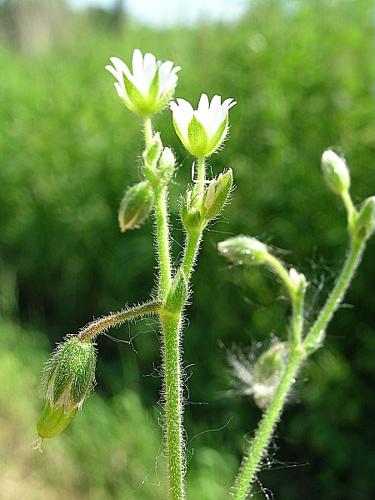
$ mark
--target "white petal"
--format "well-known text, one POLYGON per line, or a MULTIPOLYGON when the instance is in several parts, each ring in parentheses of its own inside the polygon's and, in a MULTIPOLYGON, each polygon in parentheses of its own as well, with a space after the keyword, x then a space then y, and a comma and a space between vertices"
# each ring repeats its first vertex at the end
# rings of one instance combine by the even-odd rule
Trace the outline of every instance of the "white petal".
POLYGON ((129 78, 131 77, 131 73, 128 67, 120 58, 116 57, 111 57, 110 60, 118 73, 122 73, 125 74, 126 77, 129 78))
POLYGON ((209 107, 209 102, 208 97, 206 94, 202 94, 199 101, 198 106, 198 111, 208 111, 209 107))
POLYGON ((143 70, 145 85, 147 88, 148 91, 155 74, 158 67, 155 56, 154 55, 150 53, 146 53, 144 57, 143 64, 143 70))
POLYGON ((173 113, 173 117, 182 135, 187 142, 188 139, 187 133, 188 131, 188 127, 193 115, 193 109, 190 103, 183 99, 177 99, 177 103, 173 102, 170 103, 170 107, 173 113))
POLYGON ((105 68, 108 71, 118 80, 121 80, 121 73, 117 72, 117 71, 114 67, 110 65, 106 65, 105 68))

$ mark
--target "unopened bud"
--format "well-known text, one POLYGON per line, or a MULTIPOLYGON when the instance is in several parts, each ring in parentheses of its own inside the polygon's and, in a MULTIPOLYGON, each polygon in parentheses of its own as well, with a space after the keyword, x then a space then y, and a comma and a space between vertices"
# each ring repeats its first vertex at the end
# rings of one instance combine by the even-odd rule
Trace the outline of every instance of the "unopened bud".
POLYGON ((286 342, 277 342, 261 355, 255 364, 253 376, 253 385, 252 390, 255 402, 262 409, 266 408, 272 400, 279 383, 286 364, 289 351, 286 342))
POLYGON ((129 229, 134 229, 139 227, 146 219, 153 208, 154 200, 154 193, 150 182, 146 180, 139 183, 129 188, 126 192, 121 202, 118 217, 119 224, 121 232, 125 232, 129 229))
POLYGON ((289 271, 289 275, 290 281, 295 291, 295 292, 304 294, 303 293, 305 292, 307 286, 307 282, 306 278, 303 274, 298 272, 295 268, 291 268, 289 271))
POLYGON ((231 169, 226 172, 221 174, 215 179, 211 181, 204 194, 202 205, 202 213, 207 222, 208 221, 218 216, 223 208, 227 200, 233 184, 233 173, 231 169))
POLYGON ((360 210, 354 223, 353 230, 353 237, 358 240, 367 240, 373 233, 375 229, 375 195, 366 199, 361 206, 360 210))
POLYGON ((83 341, 76 337, 71 337, 58 347, 48 362, 44 375, 44 387, 46 395, 46 404, 42 415, 37 425, 38 436, 43 439, 55 437, 65 429, 70 423, 91 392, 95 378, 96 355, 94 344, 90 341, 83 341))
POLYGON ((174 173, 175 163, 175 158, 173 153, 171 149, 166 146, 163 151, 159 160, 159 164, 158 168, 163 178, 164 182, 168 183, 172 177, 174 173))
POLYGON ((261 265, 265 263, 268 255, 267 246, 254 238, 242 235, 240 235, 221 242, 218 245, 218 249, 220 253, 234 263, 250 265, 261 265))
POLYGON ((350 173, 348 168, 344 159, 339 156, 332 150, 328 149, 323 153, 321 161, 322 168, 325 179, 328 186, 331 190, 337 194, 341 194, 346 191, 350 188, 350 173))
POLYGON ((160 134, 158 132, 153 135, 153 138, 150 146, 144 151, 143 156, 145 163, 150 166, 154 166, 158 160, 161 154, 162 150, 162 143, 160 138, 160 134))
POLYGON ((196 188, 192 190, 188 190, 183 198, 182 198, 180 215, 182 223, 185 229, 189 233, 197 230, 201 227, 202 219, 201 212, 196 203, 197 199, 197 193, 196 188))

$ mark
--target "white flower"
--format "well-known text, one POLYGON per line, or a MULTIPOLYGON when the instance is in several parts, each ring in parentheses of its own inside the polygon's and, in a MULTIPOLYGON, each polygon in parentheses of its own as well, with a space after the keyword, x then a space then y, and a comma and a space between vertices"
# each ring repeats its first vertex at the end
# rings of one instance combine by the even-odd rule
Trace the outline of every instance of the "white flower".
POLYGON ((173 121, 175 129, 181 141, 187 150, 196 157, 207 157, 216 151, 224 141, 228 131, 228 110, 237 103, 231 98, 227 98, 222 104, 220 96, 214 95, 210 104, 207 94, 202 94, 199 101, 197 110, 194 110, 190 103, 183 99, 176 99, 177 102, 171 102, 170 105, 173 115, 173 121))
POLYGON ((117 80, 114 85, 118 94, 124 101, 126 105, 130 110, 143 115, 149 115, 160 111, 170 100, 174 92, 178 78, 177 73, 181 68, 177 66, 173 67, 173 61, 168 61, 162 62, 157 60, 153 54, 147 53, 143 56, 139 49, 135 49, 133 53, 132 64, 132 73, 124 62, 117 57, 111 57, 110 59, 113 66, 109 65, 105 67, 117 80))

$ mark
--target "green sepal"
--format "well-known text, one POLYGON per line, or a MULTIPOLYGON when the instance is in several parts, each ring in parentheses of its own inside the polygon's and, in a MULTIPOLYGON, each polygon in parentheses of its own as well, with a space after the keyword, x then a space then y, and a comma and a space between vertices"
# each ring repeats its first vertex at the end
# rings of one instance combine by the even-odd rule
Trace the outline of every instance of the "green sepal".
POLYGON ((373 233, 375 229, 375 196, 373 196, 368 198, 363 202, 359 211, 354 221, 353 226, 351 231, 353 239, 359 241, 363 241, 368 239, 373 233))
POLYGON ((209 156, 213 154, 222 144, 227 134, 228 130, 228 117, 226 116, 225 118, 218 129, 213 137, 210 141, 208 147, 208 151, 206 155, 207 156, 209 156))
POLYGON ((199 230, 203 222, 201 213, 200 208, 196 206, 197 197, 194 190, 187 190, 186 194, 181 198, 181 204, 180 215, 182 223, 185 229, 188 233, 190 232, 199 230))
POLYGON ((218 248, 219 252, 229 260, 235 263, 249 265, 262 265, 266 263, 268 255, 268 251, 267 246, 255 238, 250 237, 243 235, 239 235, 220 242, 219 241, 218 248))
POLYGON ((187 151, 191 152, 190 149, 189 143, 186 141, 184 136, 181 132, 178 125, 177 121, 173 118, 173 125, 177 135, 187 151))
POLYGON ((59 347, 56 353, 55 362, 54 360, 55 365, 54 369, 52 386, 52 403, 56 403, 62 395, 65 390, 69 387, 73 377, 74 369, 72 366, 72 360, 74 360, 79 340, 77 337, 71 337, 62 344, 59 347))
POLYGON ((80 342, 80 347, 79 352, 76 353, 76 359, 72 362, 74 370, 74 374, 71 383, 71 399, 74 403, 79 404, 87 398, 92 389, 95 378, 96 358, 95 347, 92 341, 87 342, 80 342))
POLYGON ((224 173, 220 174, 217 178, 211 181, 205 191, 202 203, 202 212, 203 216, 207 222, 219 215, 225 204, 231 191, 233 183, 233 171, 230 169, 224 173))
POLYGON ((187 299, 188 295, 188 287, 186 277, 183 271, 179 269, 176 274, 174 278, 169 292, 166 301, 165 306, 165 310, 174 313, 180 311, 187 299))
POLYGON ((208 137, 204 127, 197 119, 195 116, 193 116, 188 126, 188 149, 190 153, 199 158, 207 156, 208 152, 208 137))
POLYGON ((78 410, 77 408, 74 408, 69 411, 65 411, 63 404, 55 407, 47 400, 43 411, 42 415, 37 424, 37 429, 38 435, 42 438, 51 438, 55 437, 59 434, 66 429, 66 428, 71 422, 75 416, 78 410))
POLYGON ((154 167, 157 162, 159 159, 162 152, 163 146, 160 138, 160 134, 159 133, 155 133, 153 137, 151 145, 144 151, 143 156, 145 163, 151 167, 154 167))
POLYGON ((126 191, 119 208, 118 219, 121 232, 125 232, 129 229, 133 229, 137 228, 146 220, 152 209, 154 204, 154 191, 151 184, 147 179, 131 187, 126 191))
POLYGON ((160 80, 159 73, 159 68, 157 68, 153 79, 150 85, 147 100, 150 107, 150 109, 154 109, 153 113, 154 112, 158 110, 159 98, 159 84, 160 80))

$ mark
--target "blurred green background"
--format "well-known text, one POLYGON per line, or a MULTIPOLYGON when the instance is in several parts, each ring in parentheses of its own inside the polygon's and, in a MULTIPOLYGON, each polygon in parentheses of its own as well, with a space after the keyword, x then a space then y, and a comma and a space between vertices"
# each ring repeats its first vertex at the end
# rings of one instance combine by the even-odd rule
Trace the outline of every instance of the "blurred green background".
MULTIPOLYGON (((230 393, 231 376, 227 361, 228 351, 261 352, 274 336, 285 337, 288 305, 278 284, 263 270, 228 266, 216 252, 217 241, 238 233, 252 234, 273 245, 280 256, 304 272, 310 283, 308 322, 313 319, 345 255, 345 214, 337 199, 327 190, 320 175, 320 154, 329 146, 341 147, 351 167, 355 202, 375 193, 375 115, 374 1, 298 0, 253 0, 242 18, 228 23, 201 22, 195 26, 163 29, 142 26, 113 10, 70 11, 62 2, 16 1, 0 3, 0 210, 0 499, 165 499, 159 392, 161 384, 157 323, 150 319, 110 333, 122 342, 100 338, 96 390, 70 428, 61 437, 46 444, 43 456, 31 451, 36 420, 43 404, 38 394, 39 373, 55 342, 95 317, 147 298, 155 275, 151 222, 124 236, 117 229, 117 209, 125 187, 138 181, 142 138, 139 121, 123 107, 113 88, 113 78, 103 70, 112 54, 128 61, 135 46, 182 66, 176 95, 196 102, 201 92, 235 98, 239 103, 231 112, 231 134, 223 151, 210 160, 214 174, 232 165, 237 187, 221 221, 214 224, 206 235, 194 280, 194 292, 184 344, 184 357, 188 383, 185 421, 187 434, 189 499, 225 499, 246 441, 252 434, 261 415, 252 400, 230 393)), ((375 492, 374 427, 375 401, 374 244, 372 240, 346 301, 329 329, 326 345, 307 365, 295 389, 259 477, 259 498, 326 500, 370 500, 375 492)), ((174 134, 169 110, 156 118, 164 143, 172 146, 180 161, 173 188, 174 201, 190 179, 191 161, 174 134)), ((176 262, 182 238, 176 201, 171 203, 176 262)))

